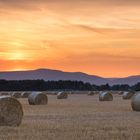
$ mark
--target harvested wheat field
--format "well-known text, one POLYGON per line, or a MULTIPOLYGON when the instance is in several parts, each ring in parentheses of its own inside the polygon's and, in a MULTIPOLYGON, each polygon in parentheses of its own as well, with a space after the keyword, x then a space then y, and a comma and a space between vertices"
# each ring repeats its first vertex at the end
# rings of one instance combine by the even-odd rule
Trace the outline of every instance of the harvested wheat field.
POLYGON ((98 102, 98 95, 91 96, 83 95, 69 95, 69 98, 66 100, 57 100, 57 97, 53 95, 48 95, 49 102, 48 105, 30 106, 27 99, 18 99, 22 104, 24 112, 24 116, 22 122, 22 124, 18 127, 0 127, 0 140, 140 140, 140 112, 136 112, 132 111, 131 106, 131 100, 123 100, 120 95, 115 95, 113 102, 98 102))

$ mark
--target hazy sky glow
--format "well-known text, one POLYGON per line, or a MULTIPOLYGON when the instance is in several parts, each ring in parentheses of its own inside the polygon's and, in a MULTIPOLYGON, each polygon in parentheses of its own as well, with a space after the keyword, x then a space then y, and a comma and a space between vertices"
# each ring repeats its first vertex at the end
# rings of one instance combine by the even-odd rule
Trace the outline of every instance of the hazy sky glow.
POLYGON ((0 65, 0 71, 28 69, 47 68, 57 69, 67 71, 80 71, 106 77, 122 77, 140 74, 140 4, 140 0, 66 0, 0 0, 0 65))

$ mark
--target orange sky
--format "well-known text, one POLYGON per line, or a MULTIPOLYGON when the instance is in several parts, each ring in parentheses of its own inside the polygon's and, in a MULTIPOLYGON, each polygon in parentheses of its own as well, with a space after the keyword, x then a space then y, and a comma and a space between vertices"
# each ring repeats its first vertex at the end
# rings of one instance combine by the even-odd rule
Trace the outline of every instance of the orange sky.
POLYGON ((0 71, 35 69, 40 68, 46 68, 57 69, 67 71, 80 71, 105 77, 123 77, 131 75, 136 75, 140 74, 139 69, 140 71, 140 4, 139 0, 117 0, 66 0, 0 0, 0 71))

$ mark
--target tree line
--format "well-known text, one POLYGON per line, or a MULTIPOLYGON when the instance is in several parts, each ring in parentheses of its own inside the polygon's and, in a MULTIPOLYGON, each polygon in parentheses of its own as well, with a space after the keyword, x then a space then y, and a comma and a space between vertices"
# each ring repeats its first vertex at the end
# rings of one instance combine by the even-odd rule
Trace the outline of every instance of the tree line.
POLYGON ((131 90, 140 91, 140 82, 132 86, 126 85, 128 84, 120 85, 116 85, 110 86, 109 84, 99 85, 101 86, 91 84, 89 83, 85 83, 81 81, 71 81, 69 80, 65 81, 59 80, 61 81, 53 81, 35 80, 19 80, 21 81, 15 80, 9 80, 11 81, 5 80, 0 80, 0 91, 37 91, 54 90, 64 90, 68 91, 75 90, 108 90, 117 90, 122 91, 131 90))

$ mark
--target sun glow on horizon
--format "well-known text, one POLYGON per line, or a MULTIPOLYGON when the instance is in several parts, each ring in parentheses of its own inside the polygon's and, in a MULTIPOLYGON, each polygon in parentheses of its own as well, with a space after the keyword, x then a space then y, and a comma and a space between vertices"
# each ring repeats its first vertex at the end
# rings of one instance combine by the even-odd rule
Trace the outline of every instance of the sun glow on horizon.
POLYGON ((14 68, 14 69, 7 70, 8 72, 15 71, 26 71, 31 69, 18 68, 14 68))
POLYGON ((27 59, 27 55, 21 51, 17 51, 13 52, 10 52, 8 55, 8 60, 26 60, 27 59))

